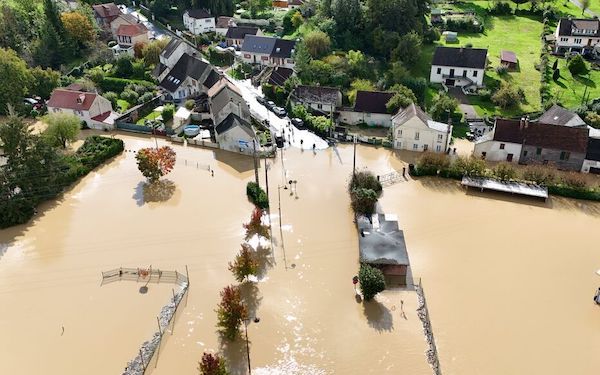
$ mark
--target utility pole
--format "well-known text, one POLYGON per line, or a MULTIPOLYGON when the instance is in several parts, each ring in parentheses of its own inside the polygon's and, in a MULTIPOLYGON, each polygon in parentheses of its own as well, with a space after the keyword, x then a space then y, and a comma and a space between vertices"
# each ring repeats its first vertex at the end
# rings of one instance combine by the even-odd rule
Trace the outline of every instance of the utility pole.
POLYGON ((358 136, 354 135, 353 146, 353 177, 355 177, 356 171, 356 149, 357 137, 358 136))
POLYGON ((259 183, 258 167, 259 167, 257 158, 256 147, 256 140, 253 140, 253 157, 254 163, 255 177, 255 181, 258 186, 260 186, 259 183))
MULTIPOLYGON (((268 167, 267 160, 265 157, 265 163, 264 161, 265 167, 265 179, 266 191, 268 202, 269 200, 269 192, 268 175, 268 167)), ((270 213, 270 208, 268 208, 267 209, 270 213)))

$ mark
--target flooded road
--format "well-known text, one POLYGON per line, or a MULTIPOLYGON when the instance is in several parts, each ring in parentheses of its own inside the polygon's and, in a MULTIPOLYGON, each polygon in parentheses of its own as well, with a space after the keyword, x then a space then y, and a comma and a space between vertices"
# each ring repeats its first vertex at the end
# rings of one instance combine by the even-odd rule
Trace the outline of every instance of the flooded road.
MULTIPOLYGON (((154 374, 194 374, 203 350, 223 351, 236 374, 245 374, 247 367, 244 341, 221 347, 215 328, 219 290, 235 282, 226 265, 238 251, 243 235, 242 223, 249 219, 252 206, 245 198, 245 184, 254 178, 251 159, 233 154, 175 146, 179 159, 162 192, 147 192, 130 151, 86 177, 56 204, 49 204, 30 224, 0 232, 0 373, 30 374, 118 374, 156 329, 156 316, 171 294, 171 285, 151 284, 147 295, 138 294, 140 284, 123 282, 100 286, 100 272, 117 267, 153 267, 183 271, 188 265, 190 276, 189 299, 160 355, 154 374), (216 172, 212 178, 208 172, 209 164, 216 172)), ((595 374, 600 364, 600 309, 590 300, 600 281, 594 271, 600 267, 600 251, 592 238, 600 223, 600 205, 557 199, 546 205, 496 196, 467 194, 451 181, 425 179, 398 183, 385 189, 381 203, 386 212, 397 214, 405 234, 413 273, 423 279, 444 374, 478 374, 561 373, 595 374)), ((426 347, 416 312, 416 295, 412 291, 386 290, 371 304, 356 303, 351 279, 358 271, 358 245, 345 186, 352 169, 352 146, 318 151, 285 150, 284 159, 270 160, 269 181, 274 240, 273 257, 265 256, 261 281, 242 286, 251 312, 261 320, 248 326, 254 374, 431 374, 424 355, 426 347), (284 167, 290 179, 297 181, 295 192, 278 188, 284 167), (283 242, 279 232, 279 194, 283 242)), ((357 167, 368 166, 378 174, 402 169, 415 155, 396 155, 386 150, 358 147, 357 167)), ((155 144, 150 138, 121 136, 131 151, 155 144)), ((264 186, 264 169, 259 172, 264 186)))

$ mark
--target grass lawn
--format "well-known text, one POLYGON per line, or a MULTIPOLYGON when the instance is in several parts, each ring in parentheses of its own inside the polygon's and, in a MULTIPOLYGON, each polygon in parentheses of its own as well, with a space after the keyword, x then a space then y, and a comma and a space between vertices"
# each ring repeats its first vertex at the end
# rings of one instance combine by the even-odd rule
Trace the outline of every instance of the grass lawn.
POLYGON ((122 99, 118 99, 117 102, 119 108, 119 112, 122 113, 128 110, 130 106, 128 102, 122 99))
MULTIPOLYGON (((551 82, 551 88, 553 96, 562 103, 565 107, 573 109, 581 105, 583 96, 587 89, 586 97, 589 93, 589 98, 592 99, 600 97, 600 71, 592 70, 590 71, 589 76, 573 77, 567 68, 565 58, 559 58, 560 79, 556 82, 551 82)), ((555 61, 551 59, 551 64, 555 61)))
POLYGON ((144 117, 140 119, 135 123, 138 125, 144 125, 145 121, 148 120, 153 120, 162 114, 161 113, 161 112, 156 111, 152 111, 151 113, 144 117))

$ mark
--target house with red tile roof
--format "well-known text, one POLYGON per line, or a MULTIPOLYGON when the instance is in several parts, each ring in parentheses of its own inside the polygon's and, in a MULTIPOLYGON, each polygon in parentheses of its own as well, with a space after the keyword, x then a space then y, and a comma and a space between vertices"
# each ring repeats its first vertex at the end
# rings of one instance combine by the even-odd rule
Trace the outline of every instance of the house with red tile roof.
POLYGON ((120 10, 116 4, 111 2, 111 3, 100 4, 92 5, 94 16, 99 26, 106 29, 110 28, 111 22, 117 18, 121 14, 120 10))
POLYGON ((95 92, 89 92, 72 90, 65 88, 57 88, 52 93, 50 98, 47 103, 48 113, 67 113, 77 115, 89 128, 104 130, 113 128, 116 115, 113 111, 110 101, 95 92))

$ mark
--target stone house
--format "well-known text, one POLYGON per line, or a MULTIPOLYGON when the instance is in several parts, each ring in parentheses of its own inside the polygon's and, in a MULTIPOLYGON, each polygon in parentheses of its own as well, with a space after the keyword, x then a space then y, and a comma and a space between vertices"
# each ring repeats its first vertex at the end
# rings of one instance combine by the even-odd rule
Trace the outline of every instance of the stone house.
POLYGON ((451 140, 452 126, 444 123, 436 122, 419 107, 413 103, 392 117, 393 148, 414 151, 444 153, 448 150, 451 140))

